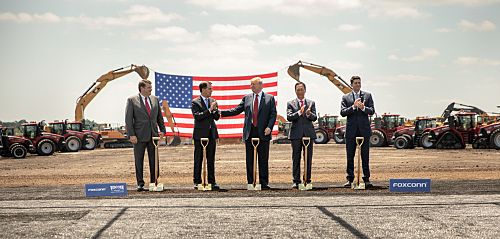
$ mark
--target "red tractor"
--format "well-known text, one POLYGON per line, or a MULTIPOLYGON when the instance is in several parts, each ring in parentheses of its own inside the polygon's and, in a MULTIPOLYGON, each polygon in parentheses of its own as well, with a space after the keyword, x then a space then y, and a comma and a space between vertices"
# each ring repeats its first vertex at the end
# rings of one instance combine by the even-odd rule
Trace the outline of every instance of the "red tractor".
POLYGON ((102 137, 100 133, 94 131, 88 130, 84 130, 83 124, 80 122, 66 122, 67 128, 69 130, 86 133, 87 137, 86 143, 84 143, 83 148, 87 150, 92 150, 99 147, 102 141, 102 137))
POLYGON ((493 123, 479 127, 479 132, 476 138, 472 144, 473 148, 487 148, 500 149, 500 122, 495 122, 497 123, 493 123))
POLYGON ((44 129, 47 131, 51 133, 60 135, 64 137, 65 141, 66 142, 64 146, 63 151, 70 152, 76 152, 83 148, 87 141, 87 136, 85 133, 76 131, 69 130, 65 122, 61 122, 58 121, 54 122, 50 122, 46 128, 44 129))
POLYGON ((380 117, 375 117, 374 122, 371 127, 372 131, 372 134, 370 138, 370 146, 375 147, 387 146, 392 144, 392 139, 394 132, 406 128, 404 125, 404 119, 403 122, 400 118, 400 115, 396 114, 384 114, 380 117))
POLYGON ((34 148, 30 153, 35 153, 39 155, 44 156, 52 155, 55 151, 59 151, 65 147, 64 137, 56 134, 45 132, 42 130, 43 126, 43 121, 39 123, 34 122, 22 124, 23 130, 23 137, 28 139, 32 141, 34 148))
POLYGON ((452 149, 461 149, 465 148, 467 144, 473 143, 479 129, 476 125, 476 113, 466 112, 460 112, 452 116, 448 116, 448 125, 441 126, 434 128, 426 129, 422 135, 421 142, 423 148, 452 149))
POLYGON ((334 134, 337 127, 339 125, 338 116, 324 115, 319 117, 318 118, 318 122, 315 128, 316 136, 317 138, 314 140, 316 144, 325 144, 329 142, 331 138, 335 138, 335 134, 334 134))
POLYGON ((8 135, 8 132, 5 132, 3 127, 0 126, 0 156, 5 157, 13 157, 17 159, 21 158, 25 158, 28 152, 34 150, 33 143, 28 139, 21 137, 16 136, 8 135))
POLYGON ((422 117, 417 117, 415 121, 415 127, 409 127, 401 129, 395 132, 393 136, 394 147, 398 149, 406 149, 418 147, 422 147, 420 139, 425 130, 429 128, 433 128, 437 127, 440 123, 436 118, 422 117))

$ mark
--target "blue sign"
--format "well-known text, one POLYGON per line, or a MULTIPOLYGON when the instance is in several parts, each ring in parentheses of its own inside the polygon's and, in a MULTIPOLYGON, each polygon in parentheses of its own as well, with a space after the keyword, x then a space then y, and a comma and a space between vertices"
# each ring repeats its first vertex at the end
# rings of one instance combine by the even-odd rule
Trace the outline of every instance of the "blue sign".
POLYGON ((390 187, 389 186, 390 192, 430 192, 431 190, 431 179, 390 179, 390 183, 389 181, 390 187))
POLYGON ((86 184, 85 187, 85 196, 88 197, 93 197, 112 196, 127 196, 128 194, 127 187, 126 183, 108 183, 106 184, 86 184))

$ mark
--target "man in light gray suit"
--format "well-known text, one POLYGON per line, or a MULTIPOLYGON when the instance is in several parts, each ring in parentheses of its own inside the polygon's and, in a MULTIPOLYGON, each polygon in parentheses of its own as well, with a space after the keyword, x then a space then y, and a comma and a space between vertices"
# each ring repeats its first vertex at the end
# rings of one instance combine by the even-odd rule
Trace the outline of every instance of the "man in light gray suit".
POLYGON ((127 101, 125 119, 127 132, 134 149, 135 168, 137 183, 137 191, 147 191, 144 187, 143 173, 144 157, 145 151, 147 148, 149 161, 150 175, 150 183, 155 182, 155 148, 152 139, 154 137, 163 136, 166 131, 159 101, 156 96, 151 95, 152 89, 152 83, 148 80, 141 80, 138 86, 139 90, 139 94, 130 97, 127 101), (158 132, 158 127, 161 132, 158 132))
POLYGON ((306 182, 307 184, 311 183, 311 171, 313 151, 313 142, 316 138, 316 134, 314 129, 313 122, 317 120, 316 110, 314 101, 305 98, 306 86, 302 81, 295 84, 295 90, 297 98, 291 101, 287 102, 287 121, 290 121, 292 124, 289 136, 292 147, 292 167, 293 183, 292 188, 297 189, 299 184, 302 183, 300 176, 301 155, 303 147, 302 142, 302 137, 310 137, 311 141, 307 148, 307 165, 306 182))

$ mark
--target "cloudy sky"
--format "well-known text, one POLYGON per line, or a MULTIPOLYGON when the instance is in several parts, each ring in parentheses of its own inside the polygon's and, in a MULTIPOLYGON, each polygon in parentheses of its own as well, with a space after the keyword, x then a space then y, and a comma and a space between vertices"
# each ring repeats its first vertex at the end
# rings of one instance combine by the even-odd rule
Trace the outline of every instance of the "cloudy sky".
MULTIPOLYGON (((22 1, 1 0, 0 5, 0 120, 9 121, 22 119, 33 120, 73 119, 76 100, 99 76, 113 69, 132 64, 146 65, 154 71, 171 74, 209 76, 246 75, 279 71, 279 101, 284 102, 294 97, 293 80, 286 75, 286 67, 300 60, 326 66, 347 80, 353 75, 362 76, 363 89, 373 93, 377 113, 399 113, 407 117, 440 115, 446 106, 453 101, 477 106, 487 111, 500 111, 497 107, 500 103, 500 0, 422 0, 418 1, 366 0, 252 0, 129 1, 125 0, 48 1, 44 0, 22 1)), ((110 83, 94 100, 85 111, 86 118, 109 123, 123 123, 126 98, 137 92, 137 74, 131 74, 110 83)), ((327 79, 302 70, 302 79, 308 86, 307 97, 316 100, 320 114, 339 114, 341 94, 327 79)), ((277 112, 284 114, 286 105, 280 104, 277 112)))

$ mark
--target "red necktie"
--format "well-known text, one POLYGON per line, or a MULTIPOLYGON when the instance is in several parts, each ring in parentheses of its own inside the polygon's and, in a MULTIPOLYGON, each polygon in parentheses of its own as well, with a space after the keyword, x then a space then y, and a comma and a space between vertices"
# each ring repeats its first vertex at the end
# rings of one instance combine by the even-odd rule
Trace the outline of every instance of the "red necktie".
POLYGON ((149 98, 145 97, 145 105, 149 116, 151 116, 151 109, 147 99, 149 98))
POLYGON ((256 127, 257 127, 258 113, 258 96, 259 95, 255 94, 253 108, 253 113, 252 111, 253 115, 251 116, 253 116, 252 121, 253 119, 253 126, 256 127))
POLYGON ((304 105, 304 104, 303 100, 300 100, 300 107, 303 107, 304 105))

